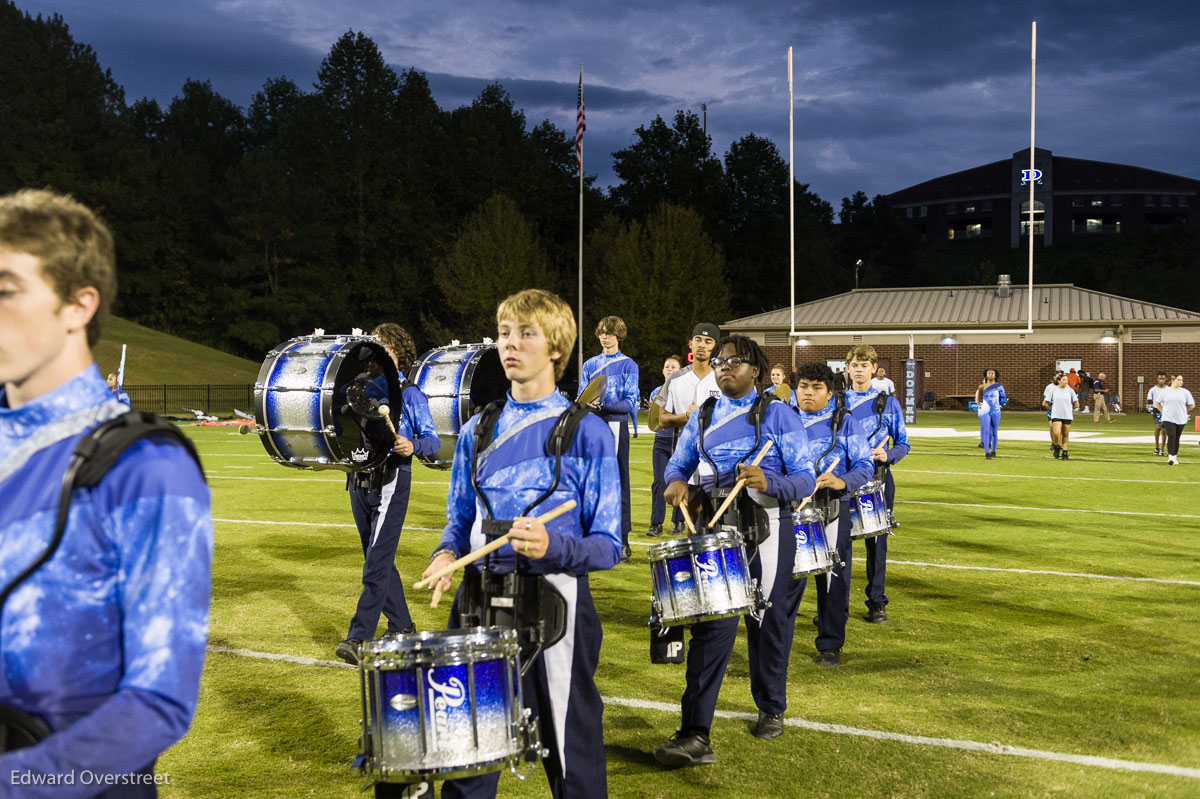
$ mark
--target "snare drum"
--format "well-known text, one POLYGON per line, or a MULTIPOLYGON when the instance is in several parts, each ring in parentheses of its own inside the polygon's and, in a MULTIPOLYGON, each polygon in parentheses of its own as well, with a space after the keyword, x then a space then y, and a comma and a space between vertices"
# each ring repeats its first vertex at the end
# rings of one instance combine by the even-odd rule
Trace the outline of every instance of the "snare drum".
POLYGON ((513 629, 477 627, 399 636, 364 643, 360 665, 363 723, 361 770, 375 782, 413 782, 424 779, 453 779, 513 768, 523 759, 534 764, 542 754, 537 724, 521 701, 517 634, 513 629))
MULTIPOLYGON (((336 469, 349 472, 373 468, 384 460, 390 450, 392 438, 384 422, 366 424, 346 407, 345 392, 347 385, 367 369, 368 362, 375 360, 388 380, 389 396, 399 396, 399 381, 392 361, 386 350, 376 339, 366 336, 309 336, 292 339, 268 352, 255 385, 256 425, 265 449, 276 462, 297 468, 336 469)), ((393 401, 394 415, 400 405, 393 401)))
POLYGON ((792 513, 796 545, 796 551, 792 575, 793 579, 827 572, 839 565, 836 548, 830 547, 826 534, 824 514, 819 508, 806 507, 792 513))
POLYGON ((889 533, 891 525, 884 495, 884 483, 880 480, 872 480, 866 483, 851 495, 849 504, 851 523, 851 540, 873 537, 889 533))
POLYGON ((461 345, 456 344, 431 350, 416 360, 409 373, 409 381, 417 385, 426 396, 435 427, 441 442, 440 450, 432 457, 418 456, 422 463, 433 468, 450 469, 460 429, 474 413, 493 401, 505 397, 511 384, 505 374, 495 345, 490 343, 461 345))
POLYGON ((664 626, 715 620, 755 612, 765 607, 757 580, 750 578, 745 547, 741 534, 733 531, 720 531, 665 542, 652 546, 649 551, 654 596, 652 604, 656 618, 664 626))

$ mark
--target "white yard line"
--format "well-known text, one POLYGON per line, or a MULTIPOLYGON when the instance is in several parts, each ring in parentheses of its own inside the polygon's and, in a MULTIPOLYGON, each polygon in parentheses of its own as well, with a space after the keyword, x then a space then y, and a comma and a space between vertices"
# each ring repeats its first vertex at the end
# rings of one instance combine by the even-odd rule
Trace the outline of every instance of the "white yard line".
MULTIPOLYGON (((958 477, 979 477, 1047 480, 1047 476, 1039 475, 996 473, 962 472, 909 469, 897 466, 893 475, 912 474, 946 475, 958 477)), ((1154 480, 1101 477, 1078 477, 1054 475, 1052 479, 1056 482, 1061 481, 1085 481, 1159 484, 1198 485, 1197 481, 1154 480)))
MULTIPOLYGON (((837 724, 814 722, 799 718, 784 718, 784 724, 791 727, 817 732, 866 738, 875 740, 976 752, 987 754, 1062 762, 1121 771, 1147 772, 1200 780, 1200 768, 1195 768, 1041 750, 998 743, 912 735, 860 728, 837 724)), ((212 652, 299 665, 349 670, 357 670, 355 666, 336 661, 324 661, 312 658, 209 645, 208 650, 212 652)), ((631 698, 603 696, 602 701, 607 705, 675 714, 679 713, 679 705, 631 698)), ((741 721, 756 721, 758 714, 746 712, 718 710, 715 715, 720 718, 741 721)))
POLYGON ((935 502, 937 501, 901 500, 897 499, 895 504, 902 504, 995 509, 1006 509, 1045 512, 1063 512, 1087 515, 1097 514, 1175 518, 1185 518, 1200 519, 1200 515, 1172 513, 1102 510, 1093 508, 1081 509, 1041 507, 967 503, 935 502))

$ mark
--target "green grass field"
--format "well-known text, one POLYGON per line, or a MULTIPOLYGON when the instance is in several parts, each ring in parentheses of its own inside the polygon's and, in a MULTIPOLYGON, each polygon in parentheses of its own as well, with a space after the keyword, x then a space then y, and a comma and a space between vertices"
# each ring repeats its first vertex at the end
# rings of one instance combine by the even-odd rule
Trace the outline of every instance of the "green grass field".
MULTIPOLYGON (((597 684, 606 700, 605 728, 610 795, 620 797, 760 796, 764 797, 1200 797, 1200 508, 1200 449, 1190 433, 1177 468, 1151 455, 1152 445, 1123 440, 1152 430, 1146 414, 1123 417, 1111 425, 1079 421, 1069 463, 1049 457, 1043 414, 1006 414, 998 458, 988 462, 976 446, 974 415, 926 412, 913 432, 914 453, 896 469, 898 530, 889 545, 887 625, 864 622, 862 562, 854 562, 851 615, 841 667, 829 670, 814 665, 811 585, 801 608, 789 674, 788 732, 774 741, 755 740, 743 632, 722 689, 713 739, 717 765, 664 772, 650 753, 676 729, 684 667, 649 664, 646 620, 651 590, 646 558, 651 436, 644 434, 632 443, 635 562, 591 577, 606 632, 597 684), (957 428, 961 437, 932 437, 930 428, 957 428), (1037 440, 1012 441, 1023 432, 1037 440)), ((357 672, 337 667, 331 651, 344 634, 358 595, 361 555, 340 473, 292 471, 269 461, 257 439, 225 428, 189 427, 208 468, 216 530, 211 639, 198 712, 189 735, 160 759, 158 770, 171 776, 164 797, 356 797, 363 783, 348 767, 358 747, 360 707, 357 672), (270 660, 233 649, 317 659, 319 665, 270 660)), ((443 524, 447 474, 418 466, 398 564, 407 585, 424 569, 443 524)), ((522 783, 508 774, 500 779, 501 796, 549 796, 541 773, 522 783)), ((449 603, 436 610, 410 592, 410 603, 419 629, 444 628, 449 603)))

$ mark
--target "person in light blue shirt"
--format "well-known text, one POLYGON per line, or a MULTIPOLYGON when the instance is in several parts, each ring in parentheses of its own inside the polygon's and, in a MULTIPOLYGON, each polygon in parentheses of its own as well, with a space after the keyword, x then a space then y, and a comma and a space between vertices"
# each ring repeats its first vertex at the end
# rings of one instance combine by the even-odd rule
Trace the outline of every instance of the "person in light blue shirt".
MULTIPOLYGON (((412 364, 416 357, 415 347, 407 331, 395 323, 384 323, 371 332, 385 347, 392 361, 385 364, 370 362, 368 367, 373 375, 366 383, 367 394, 382 404, 398 406, 398 412, 392 411, 397 436, 392 452, 382 464, 372 470, 347 474, 347 487, 364 557, 361 593, 345 639, 335 649, 335 655, 353 665, 357 665, 362 641, 374 639, 381 614, 387 618, 387 634, 409 633, 415 631, 395 559, 409 501, 411 485, 411 463, 413 455, 427 457, 437 454, 440 443, 426 397, 416 385, 407 382, 403 373, 399 371, 400 403, 393 402, 383 369, 399 370, 402 365, 412 364)), ((377 419, 370 424, 383 424, 377 419)))
MULTIPOLYGON (((776 364, 771 367, 770 376, 771 384, 766 387, 763 392, 765 394, 775 394, 780 385, 786 385, 786 372, 783 364, 776 364)), ((786 392, 780 392, 787 394, 786 403, 794 410, 798 410, 798 406, 794 394, 788 385, 786 392)))
MULTIPOLYGON (((751 501, 766 510, 771 526, 769 537, 757 544, 757 556, 751 557, 750 570, 771 605, 758 620, 746 615, 751 692, 760 714, 752 734, 767 740, 783 734, 787 673, 794 632, 796 608, 787 603, 795 554, 795 537, 791 524, 791 503, 801 501, 814 490, 816 482, 807 437, 797 415, 778 400, 760 403, 756 384, 769 369, 760 346, 745 336, 723 337, 711 361, 722 396, 708 401, 689 418, 667 468, 667 501, 676 507, 688 500, 688 478, 696 472, 705 491, 730 487, 743 478, 751 501), (772 445, 758 466, 749 465, 768 441, 772 445)), ((669 767, 709 764, 716 761, 709 739, 718 695, 737 634, 738 616, 691 625, 680 728, 671 741, 655 749, 656 760, 669 767)))
POLYGON ((997 369, 989 368, 984 371, 984 381, 977 387, 976 396, 981 432, 980 440, 985 452, 985 459, 994 459, 998 438, 998 431, 1001 415, 1001 408, 1007 404, 1008 398, 1003 385, 999 382, 997 369))
MULTIPOLYGON (((802 365, 797 371, 796 393, 802 422, 807 432, 818 478, 814 505, 826 511, 827 536, 836 528, 837 553, 844 565, 838 572, 816 576, 818 633, 815 641, 819 666, 834 667, 839 666, 849 612, 851 565, 850 515, 849 506, 850 496, 874 476, 874 463, 867 435, 831 389, 836 377, 827 365, 818 361, 802 365)), ((802 599, 808 578, 793 580, 788 602, 798 605, 802 599)))
POLYGON ((1156 393, 1155 408, 1160 412, 1162 421, 1167 433, 1167 445, 1168 465, 1178 465, 1178 449, 1183 430, 1187 423, 1189 414, 1195 409, 1195 401, 1190 391, 1183 387, 1183 374, 1173 376, 1168 386, 1156 393))
POLYGON ((1074 411, 1079 408, 1078 395, 1068 386, 1066 375, 1057 374, 1053 388, 1047 390, 1043 405, 1049 411, 1052 441, 1055 448, 1054 457, 1063 460, 1069 460, 1069 433, 1074 411))
MULTIPOLYGON (((903 411, 897 399, 879 388, 871 376, 876 370, 878 359, 876 349, 867 345, 858 345, 848 353, 846 363, 851 385, 845 396, 847 408, 867 435, 875 470, 875 478, 884 482, 884 497, 890 516, 894 507, 895 487, 891 466, 904 458, 910 451, 903 411)), ((864 538, 867 583, 865 588, 868 622, 885 624, 888 618, 885 609, 889 603, 885 590, 887 548, 889 534, 864 538)))
POLYGON ((69 198, 49 192, 26 190, 0 199, 0 498, 0 705, 38 723, 53 733, 27 747, 14 749, 0 741, 0 796, 27 799, 130 799, 156 796, 154 765, 159 755, 184 735, 195 711, 208 634, 213 534, 209 492, 195 460, 178 444, 146 438, 129 447, 94 488, 77 488, 70 496, 64 536, 47 561, 20 581, 19 576, 51 548, 63 479, 77 443, 97 426, 129 411, 113 397, 91 356, 117 288, 112 235, 91 211, 69 198))
MULTIPOLYGON (((450 627, 487 602, 488 576, 513 575, 523 585, 534 584, 562 598, 566 632, 561 640, 533 655, 522 681, 522 698, 537 717, 542 744, 550 751, 542 762, 553 796, 607 797, 606 769, 602 727, 603 706, 594 679, 603 634, 589 587, 588 573, 615 567, 621 552, 620 479, 612 433, 597 415, 584 411, 562 460, 547 454, 547 437, 572 404, 554 388, 575 343, 576 327, 570 307, 557 296, 533 288, 508 297, 497 309, 497 350, 512 387, 500 411, 495 404, 469 420, 460 433, 454 455, 447 504, 447 523, 424 578, 502 534, 508 534, 511 542, 468 566, 451 610, 450 627), (544 525, 537 517, 569 501, 577 507, 544 525), (485 447, 476 451, 476 435, 484 416, 493 430, 480 432, 485 447)), ((444 783, 443 798, 495 796, 499 772, 444 783)), ((451 588, 452 576, 444 576, 430 587, 439 592, 451 588)), ((536 607, 517 610, 536 613, 536 607)))
POLYGON ((587 360, 582 367, 579 389, 581 393, 596 376, 604 375, 608 378, 605 392, 592 406, 608 425, 614 437, 621 478, 622 526, 622 562, 628 561, 631 553, 628 537, 632 528, 629 468, 629 454, 630 440, 627 417, 637 413, 640 398, 639 371, 637 363, 619 351, 620 345, 627 336, 627 326, 619 316, 606 316, 598 323, 595 333, 602 347, 602 353, 587 360))

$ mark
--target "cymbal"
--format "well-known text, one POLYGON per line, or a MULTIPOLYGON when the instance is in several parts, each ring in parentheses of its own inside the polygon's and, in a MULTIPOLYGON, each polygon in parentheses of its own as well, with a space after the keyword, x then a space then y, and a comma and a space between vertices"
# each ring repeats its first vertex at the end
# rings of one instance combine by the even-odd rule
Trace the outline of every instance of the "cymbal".
POLYGON ((592 379, 583 390, 576 401, 585 405, 590 405, 604 395, 607 387, 607 376, 602 374, 592 379))
POLYGON ((659 421, 659 414, 660 406, 655 402, 651 402, 648 414, 648 425, 651 431, 658 432, 661 428, 659 421))
POLYGON ((785 403, 790 404, 792 393, 790 387, 785 383, 780 383, 773 391, 774 396, 785 403))

